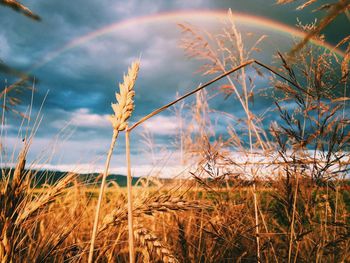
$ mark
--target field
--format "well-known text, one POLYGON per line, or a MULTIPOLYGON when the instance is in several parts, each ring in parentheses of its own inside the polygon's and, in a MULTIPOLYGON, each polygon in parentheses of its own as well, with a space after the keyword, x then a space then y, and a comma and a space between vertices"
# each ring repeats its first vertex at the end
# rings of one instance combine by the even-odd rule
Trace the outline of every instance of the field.
MULTIPOLYGON (((186 24, 177 25, 182 34, 180 45, 187 57, 202 62, 199 71, 208 81, 134 121, 139 75, 143 65, 142 57, 133 61, 122 78, 113 98, 109 116, 111 141, 102 173, 84 174, 35 169, 40 162, 28 164, 27 159, 41 121, 40 110, 37 117, 30 117, 33 105, 22 116, 23 120, 18 133, 23 146, 11 159, 12 166, 2 167, 0 186, 0 262, 209 262, 350 262, 350 186, 349 175, 350 153, 349 90, 350 36, 342 36, 339 44, 331 48, 320 33, 336 16, 349 15, 350 2, 341 0, 337 3, 321 9, 330 10, 318 24, 298 25, 304 32, 287 53, 277 52, 269 64, 255 58, 255 52, 265 52, 258 48, 265 36, 257 37, 253 43, 245 44, 245 33, 236 26, 234 15, 229 9, 222 31, 214 33, 186 24), (168 146, 179 159, 177 164, 163 165, 164 172, 157 173, 158 166, 154 162, 154 170, 146 176, 133 177, 133 161, 139 158, 130 145, 140 144, 140 140, 135 140, 136 129, 169 109, 181 123, 181 128, 166 136, 175 138, 168 146), (110 174, 112 156, 120 145, 125 146, 126 176, 110 174), (211 104, 214 99, 229 100, 242 111, 237 115, 212 108, 211 104), (253 109, 258 97, 264 97, 269 104, 263 114, 253 109), (176 165, 181 168, 176 175, 166 171, 176 165), (268 83, 269 89, 255 88, 262 83, 268 83), (125 137, 125 144, 116 143, 125 137), (192 102, 184 101, 190 97, 194 98, 192 102)), ((26 80, 22 79, 5 88, 0 97, 4 100, 1 133, 2 164, 5 157, 5 114, 10 108, 17 114, 18 100, 11 96, 26 80)), ((160 156, 159 147, 148 132, 142 135, 147 154, 160 156)), ((8 1, 0 2, 36 20, 41 19, 24 6, 8 1)), ((302 9, 316 1, 308 1, 297 8, 302 9)))
MULTIPOLYGON (((254 193, 251 185, 231 185, 218 187, 216 182, 206 182, 206 187, 194 181, 187 181, 179 186, 179 182, 169 183, 161 188, 138 186, 133 188, 134 204, 133 211, 136 261, 193 262, 235 262, 256 262, 256 242, 258 237, 260 256, 264 262, 284 262, 291 249, 291 257, 299 262, 310 262, 319 257, 323 262, 341 262, 349 259, 349 221, 350 201, 349 186, 344 182, 339 182, 335 191, 329 187, 320 187, 307 180, 299 184, 297 198, 294 204, 294 196, 295 180, 288 183, 282 178, 275 181, 257 183, 254 193), (254 198, 258 198, 259 228, 256 228, 254 205, 254 198), (290 222, 295 212, 294 227, 294 238, 290 239, 290 222)), ((28 203, 24 211, 18 211, 16 220, 12 225, 8 224, 9 243, 2 242, 4 251, 13 251, 12 257, 16 259, 27 258, 29 262, 65 261, 70 262, 84 262, 87 257, 98 193, 98 188, 88 188, 74 179, 72 185, 65 189, 60 185, 50 188, 26 190, 23 202, 28 203), (16 227, 17 222, 21 224, 21 228, 16 227), (6 244, 15 246, 6 248, 6 244)), ((95 244, 95 260, 103 262, 128 262, 127 199, 127 189, 111 185, 105 193, 105 200, 101 210, 101 221, 95 244)), ((13 209, 16 199, 6 206, 13 209)))

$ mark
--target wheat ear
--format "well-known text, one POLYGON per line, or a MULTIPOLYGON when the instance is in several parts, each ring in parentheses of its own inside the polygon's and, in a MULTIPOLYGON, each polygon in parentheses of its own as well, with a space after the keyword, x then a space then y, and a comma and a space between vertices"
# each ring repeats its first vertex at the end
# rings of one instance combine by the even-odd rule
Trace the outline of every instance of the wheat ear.
POLYGON ((119 133, 121 131, 125 130, 127 126, 127 121, 130 117, 134 108, 133 98, 135 94, 134 89, 135 82, 138 74, 139 68, 139 61, 134 61, 128 71, 127 75, 124 74, 123 83, 119 83, 120 93, 116 93, 116 97, 117 103, 112 103, 112 107, 114 114, 109 117, 113 127, 113 134, 112 139, 105 166, 105 170, 102 179, 96 210, 91 240, 90 247, 88 262, 91 263, 93 262, 93 258, 94 246, 98 227, 98 223, 104 190, 106 183, 106 178, 108 174, 111 156, 112 156, 114 146, 119 133))
POLYGON ((147 250, 150 255, 154 253, 160 258, 162 262, 168 263, 172 263, 179 262, 166 246, 159 241, 159 238, 149 231, 148 229, 144 228, 140 228, 135 231, 135 235, 137 239, 147 250))
MULTIPOLYGON (((142 205, 133 209, 133 217, 135 218, 141 217, 144 215, 152 215, 158 212, 178 212, 199 209, 210 208, 210 206, 200 204, 196 201, 191 201, 181 198, 177 197, 173 197, 169 195, 163 195, 159 196, 155 196, 141 201, 142 205)), ((120 207, 122 208, 115 209, 105 216, 103 220, 103 224, 99 231, 99 233, 106 230, 110 226, 114 226, 119 225, 124 222, 128 219, 128 211, 127 207, 120 207)))

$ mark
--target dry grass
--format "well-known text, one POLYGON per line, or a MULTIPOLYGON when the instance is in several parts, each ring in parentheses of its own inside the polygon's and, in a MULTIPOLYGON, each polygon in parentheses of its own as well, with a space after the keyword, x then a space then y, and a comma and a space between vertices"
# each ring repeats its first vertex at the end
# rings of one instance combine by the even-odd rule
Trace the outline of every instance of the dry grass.
POLYGON ((279 67, 274 69, 252 58, 261 38, 250 48, 245 48, 241 34, 235 27, 233 17, 229 14, 228 27, 218 36, 204 35, 185 25, 181 28, 191 36, 184 43, 187 52, 207 62, 202 69, 204 74, 215 74, 219 76, 149 114, 129 127, 127 122, 134 108, 134 86, 139 68, 138 62, 132 65, 120 86, 120 93, 116 94, 117 104, 112 104, 114 115, 110 117, 114 131, 98 196, 96 188, 91 189, 74 174, 68 174, 52 186, 40 190, 34 189, 35 177, 30 171, 25 170, 25 162, 30 143, 29 139, 18 157, 17 164, 11 173, 3 174, 0 184, 0 256, 1 262, 244 262, 346 262, 350 260, 349 195, 348 175, 349 155, 349 122, 346 118, 347 84, 348 77, 341 73, 343 61, 334 61, 331 53, 316 53, 312 47, 306 46, 297 54, 299 63, 292 62, 279 53, 279 67), (190 171, 191 179, 174 179, 165 183, 158 179, 158 187, 136 186, 131 192, 130 135, 135 127, 195 93, 196 99, 188 112, 189 117, 181 120, 183 129, 180 133, 179 147, 184 161, 197 161, 190 171), (253 82, 248 73, 247 66, 254 66, 254 73, 263 75, 259 66, 277 78, 271 80, 275 90, 272 95, 276 106, 274 114, 279 116, 278 123, 272 122, 269 131, 263 127, 263 118, 252 112, 252 96, 256 96, 253 82), (213 91, 216 97, 223 92, 239 102, 245 115, 241 120, 222 112, 230 121, 226 137, 217 135, 211 117, 214 111, 210 107, 210 97, 203 89, 225 77, 228 83, 213 91), (117 137, 120 131, 126 131, 128 175, 128 191, 112 184, 105 192, 110 160, 117 137), (231 152, 237 152, 246 157, 247 162, 238 162, 231 152), (264 161, 252 161, 248 158, 259 155, 264 161), (270 174, 261 176, 265 169, 270 174))
MULTIPOLYGON (((300 4, 295 10, 302 10, 306 9, 311 6, 313 6, 313 12, 320 11, 326 11, 326 15, 324 15, 320 21, 315 27, 309 28, 306 32, 306 36, 300 42, 296 44, 290 52, 293 56, 304 47, 305 47, 308 42, 313 39, 322 38, 322 31, 326 28, 341 15, 346 15, 350 22, 350 15, 349 11, 350 7, 350 4, 348 0, 340 0, 332 2, 326 3, 316 0, 304 0, 302 4, 300 4)), ((350 44, 349 40, 350 35, 343 35, 341 41, 337 45, 337 47, 348 43, 345 53, 346 55, 344 60, 346 63, 346 67, 348 67, 349 56, 350 50, 350 44)), ((288 4, 292 2, 297 2, 294 0, 277 0, 277 4, 288 4)))
MULTIPOLYGON (((134 217, 136 230, 142 227, 145 240, 138 243, 140 234, 135 233, 136 240, 135 257, 136 262, 156 262, 164 256, 172 256, 180 262, 198 262, 199 258, 207 262, 220 262, 246 260, 256 261, 255 240, 255 225, 254 206, 250 189, 239 184, 237 180, 233 180, 228 187, 221 187, 220 181, 185 185, 174 193, 166 190, 135 188, 133 192, 134 196, 134 217), (151 240, 157 242, 152 250, 151 240), (184 193, 181 198, 176 197, 180 192, 184 193)), ((55 202, 49 203, 47 207, 21 223, 21 230, 27 229, 30 236, 19 244, 13 240, 18 238, 19 232, 12 232, 14 237, 11 242, 16 252, 13 256, 15 261, 28 258, 27 262, 58 261, 83 262, 87 261, 94 212, 97 199, 90 197, 89 190, 81 183, 72 183, 72 186, 55 198, 55 202)), ((348 195, 343 185, 339 184, 337 193, 332 191, 326 192, 326 188, 318 188, 305 181, 299 183, 295 234, 298 245, 298 260, 311 261, 317 256, 326 262, 334 257, 336 262, 348 259, 349 240, 348 235, 348 195), (328 239, 321 241, 326 230, 328 239), (337 208, 333 206, 337 197, 337 208), (337 221, 332 220, 337 213, 337 221)), ((279 262, 286 261, 288 253, 288 201, 284 199, 284 191, 281 184, 286 179, 282 177, 272 181, 273 186, 264 186, 264 182, 258 183, 256 191, 259 195, 259 216, 265 220, 260 229, 261 253, 264 261, 274 261, 274 251, 279 262)), ((103 221, 96 238, 94 257, 97 262, 128 262, 127 200, 126 191, 112 186, 101 209, 101 217, 103 221)), ((296 181, 291 181, 293 190, 296 181)))
POLYGON ((36 237, 38 234, 36 230, 42 222, 42 217, 49 211, 52 204, 56 202, 58 198, 74 179, 76 175, 70 174, 45 191, 35 195, 31 186, 33 182, 32 174, 24 170, 26 157, 28 149, 26 145, 20 154, 17 161, 17 165, 12 174, 3 175, 1 184, 0 201, 1 206, 0 217, 1 234, 0 253, 1 262, 18 262, 26 258, 29 262, 53 256, 56 252, 55 249, 66 237, 72 230, 74 224, 65 226, 62 231, 51 236, 50 242, 45 242, 43 237, 36 237), (32 243, 33 238, 38 241, 32 243))
POLYGON ((34 20, 40 21, 41 20, 40 16, 39 16, 31 11, 30 9, 19 2, 15 0, 1 0, 0 3, 0 4, 11 8, 16 11, 21 13, 30 18, 34 20))

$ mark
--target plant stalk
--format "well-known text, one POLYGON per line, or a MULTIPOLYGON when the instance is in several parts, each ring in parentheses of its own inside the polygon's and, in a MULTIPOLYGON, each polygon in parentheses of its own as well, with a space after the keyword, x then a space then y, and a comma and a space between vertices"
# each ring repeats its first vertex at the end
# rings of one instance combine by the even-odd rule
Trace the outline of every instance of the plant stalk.
POLYGON ((132 213, 133 209, 132 204, 132 178, 131 174, 130 153, 130 140, 129 136, 130 130, 129 132, 128 127, 126 127, 126 133, 125 137, 126 141, 126 152, 127 172, 127 181, 128 201, 128 222, 129 242, 129 261, 130 263, 134 263, 135 261, 134 239, 133 217, 132 213))
POLYGON ((257 198, 256 187, 255 183, 254 181, 253 188, 253 192, 254 204, 255 220, 255 224, 256 240, 256 244, 257 258, 258 262, 261 262, 260 245, 259 221, 258 212, 257 198))
POLYGON ((118 136, 119 132, 118 130, 114 130, 110 147, 105 165, 105 170, 103 175, 99 193, 98 203, 97 203, 95 216, 92 235, 90 245, 89 255, 88 259, 88 263, 92 263, 93 261, 94 246, 98 228, 98 224, 101 206, 105 187, 106 183, 106 178, 108 174, 109 170, 110 162, 114 147, 116 140, 118 136))
POLYGON ((291 218, 290 233, 289 247, 288 256, 288 263, 292 262, 291 261, 293 245, 293 240, 295 233, 295 225, 294 227, 295 221, 295 217, 297 206, 296 208, 298 190, 299 178, 298 172, 296 175, 296 182, 294 198, 293 203, 292 220, 291 218))
POLYGON ((207 87, 221 79, 239 70, 240 69, 245 67, 254 63, 266 69, 289 83, 295 87, 299 90, 305 92, 305 93, 310 95, 311 94, 297 84, 280 74, 275 70, 274 71, 271 67, 264 64, 254 59, 247 61, 236 67, 220 75, 206 83, 187 93, 173 101, 155 110, 142 118, 127 129, 129 131, 131 131, 138 126, 150 118, 169 108, 169 107, 186 98, 207 87))
POLYGON ((180 101, 192 95, 205 88, 223 78, 242 68, 255 62, 255 60, 248 60, 240 65, 224 73, 204 84, 189 92, 184 95, 181 96, 175 100, 159 108, 142 118, 127 129, 130 131, 135 128, 145 121, 161 112, 180 101))

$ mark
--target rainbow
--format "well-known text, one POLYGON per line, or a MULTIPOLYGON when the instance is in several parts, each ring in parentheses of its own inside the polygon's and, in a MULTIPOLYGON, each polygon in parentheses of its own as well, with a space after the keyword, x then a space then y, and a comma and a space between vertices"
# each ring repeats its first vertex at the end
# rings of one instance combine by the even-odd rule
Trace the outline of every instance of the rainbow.
MULTIPOLYGON (((180 22, 186 21, 186 19, 200 19, 205 20, 209 18, 221 20, 227 18, 227 11, 177 11, 175 12, 168 12, 128 19, 114 23, 87 34, 79 37, 69 42, 61 48, 50 53, 42 60, 38 64, 34 65, 34 69, 37 69, 55 58, 61 54, 69 50, 79 46, 101 36, 112 33, 112 32, 135 26, 142 24, 162 22, 173 20, 180 22)), ((306 33, 297 29, 298 28, 290 26, 262 17, 239 13, 232 13, 237 22, 259 28, 263 28, 290 34, 290 35, 301 38, 305 37, 306 33)), ((338 55, 343 57, 344 53, 330 44, 316 40, 312 40, 312 43, 318 46, 322 46, 332 51, 338 55)))

